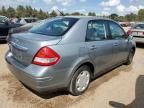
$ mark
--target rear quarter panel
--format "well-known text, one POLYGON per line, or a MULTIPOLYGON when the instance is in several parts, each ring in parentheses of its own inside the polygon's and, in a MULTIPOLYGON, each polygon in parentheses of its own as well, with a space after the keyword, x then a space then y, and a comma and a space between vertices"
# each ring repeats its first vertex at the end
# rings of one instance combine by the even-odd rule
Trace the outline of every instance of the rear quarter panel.
POLYGON ((79 42, 81 43, 70 44, 60 45, 50 46, 50 48, 54 49, 61 57, 60 61, 55 65, 53 66, 52 67, 53 70, 59 70, 54 72, 58 72, 55 74, 58 74, 61 78, 65 85, 66 86, 68 85, 73 75, 78 68, 78 67, 84 63, 88 62, 92 62, 91 61, 88 54, 88 50, 86 46, 85 42, 79 42))

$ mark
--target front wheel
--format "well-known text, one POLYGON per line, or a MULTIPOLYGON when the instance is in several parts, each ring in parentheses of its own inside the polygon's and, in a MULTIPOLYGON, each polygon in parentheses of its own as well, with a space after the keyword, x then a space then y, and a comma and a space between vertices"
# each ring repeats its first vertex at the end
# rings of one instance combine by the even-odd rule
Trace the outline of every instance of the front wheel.
POLYGON ((127 60, 126 65, 130 65, 132 63, 135 51, 133 50, 135 49, 131 49, 128 56, 127 60))
POLYGON ((85 65, 86 66, 81 66, 75 73, 71 81, 70 85, 69 90, 72 95, 77 96, 81 94, 86 91, 89 86, 91 75, 91 71, 89 67, 85 65))

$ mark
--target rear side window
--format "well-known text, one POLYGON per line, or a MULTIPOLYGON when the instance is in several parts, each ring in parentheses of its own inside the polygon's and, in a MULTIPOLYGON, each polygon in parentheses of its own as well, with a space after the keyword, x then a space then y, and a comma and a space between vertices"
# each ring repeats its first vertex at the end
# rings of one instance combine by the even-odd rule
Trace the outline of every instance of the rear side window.
POLYGON ((106 38, 106 27, 104 23, 97 21, 90 21, 88 24, 87 30, 86 41, 96 41, 105 40, 106 38))
POLYGON ((65 34, 78 20, 77 18, 61 18, 57 19, 44 21, 41 23, 37 25, 30 30, 30 32, 44 35, 55 36, 61 36, 65 34))
POLYGON ((117 24, 113 22, 109 22, 109 25, 111 34, 111 38, 114 39, 120 39, 124 37, 125 33, 123 29, 117 24))

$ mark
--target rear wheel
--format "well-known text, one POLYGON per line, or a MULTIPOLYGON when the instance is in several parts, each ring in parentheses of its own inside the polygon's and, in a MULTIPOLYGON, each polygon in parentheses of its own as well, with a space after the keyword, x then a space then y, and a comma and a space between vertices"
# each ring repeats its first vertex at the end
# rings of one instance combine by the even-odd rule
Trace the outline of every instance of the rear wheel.
POLYGON ((77 96, 81 94, 86 91, 89 86, 91 75, 91 71, 89 67, 85 65, 86 66, 81 66, 75 73, 71 81, 70 85, 69 90, 72 95, 77 96))
POLYGON ((135 51, 133 50, 135 49, 131 49, 129 53, 129 55, 127 59, 126 65, 130 65, 132 63, 135 51))

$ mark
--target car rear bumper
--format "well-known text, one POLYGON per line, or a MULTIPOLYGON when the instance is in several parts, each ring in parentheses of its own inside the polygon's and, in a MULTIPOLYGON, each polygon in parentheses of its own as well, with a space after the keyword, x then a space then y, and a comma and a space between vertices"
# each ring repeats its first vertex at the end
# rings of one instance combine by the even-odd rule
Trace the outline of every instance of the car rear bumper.
POLYGON ((9 70, 13 73, 16 78, 27 86, 31 89, 40 93, 48 91, 57 90, 55 89, 65 88, 63 81, 62 80, 61 81, 59 77, 53 74, 49 75, 45 77, 39 77, 35 75, 29 73, 32 73, 32 71, 35 71, 36 72, 35 68, 34 70, 31 70, 31 72, 27 70, 26 68, 22 68, 19 66, 17 64, 9 55, 9 53, 7 53, 5 59, 6 59, 9 70))
POLYGON ((144 38, 138 37, 134 37, 134 39, 136 42, 137 43, 144 43, 144 38))

